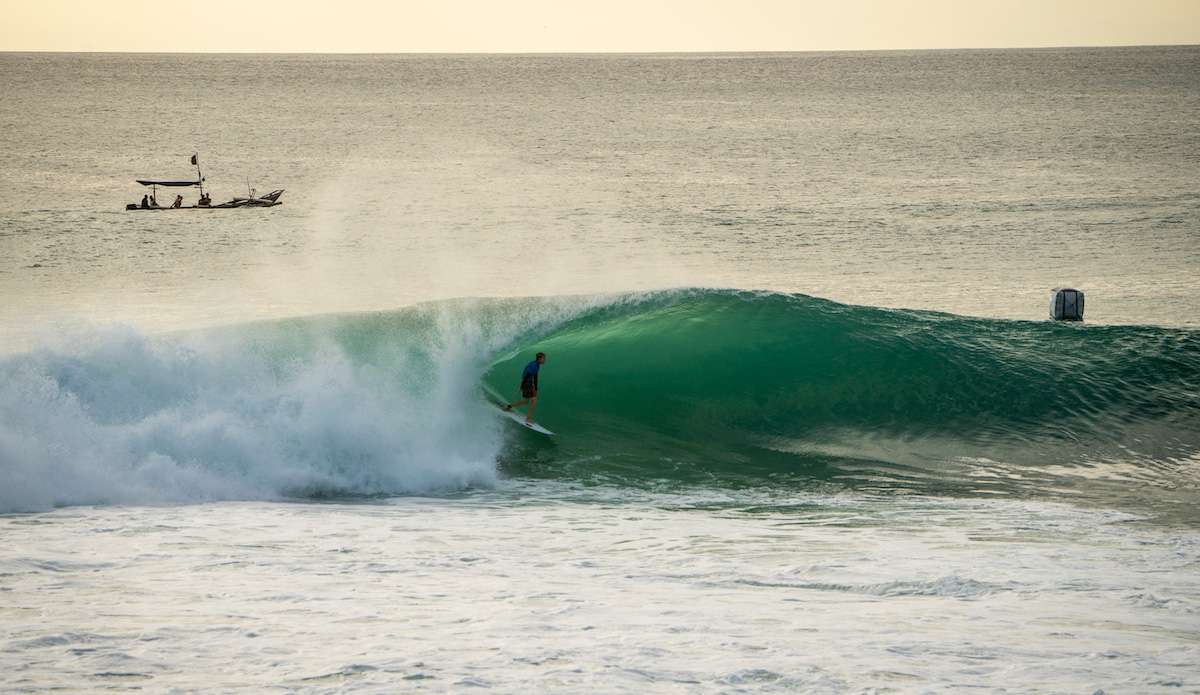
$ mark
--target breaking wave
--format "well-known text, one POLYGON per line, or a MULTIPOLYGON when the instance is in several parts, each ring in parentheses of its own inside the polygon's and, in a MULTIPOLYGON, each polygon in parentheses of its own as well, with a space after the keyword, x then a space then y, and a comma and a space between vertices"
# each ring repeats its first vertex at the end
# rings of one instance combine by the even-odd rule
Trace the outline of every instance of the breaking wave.
POLYGON ((282 320, 156 337, 119 327, 62 339, 54 346, 0 359, 0 511, 29 511, 61 505, 439 493, 495 484, 505 476, 615 482, 624 485, 772 486, 945 494, 1024 494, 1060 497, 1118 496, 1149 487, 1155 499, 1194 503, 1200 447, 1200 334, 1184 330, 994 320, 843 305, 802 295, 696 290, 620 296, 445 301, 390 312, 282 320), (515 392, 521 368, 538 351, 547 352, 537 416, 559 435, 549 440, 494 417, 480 384, 500 394, 515 392))

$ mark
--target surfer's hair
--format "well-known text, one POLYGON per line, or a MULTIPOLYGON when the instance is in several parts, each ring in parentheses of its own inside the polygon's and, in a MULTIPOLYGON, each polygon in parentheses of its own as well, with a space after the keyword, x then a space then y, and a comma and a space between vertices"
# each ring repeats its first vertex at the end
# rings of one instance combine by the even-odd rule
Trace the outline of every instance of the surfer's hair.
POLYGON ((535 359, 538 358, 543 358, 545 357, 545 353, 541 352, 539 352, 535 355, 535 359))

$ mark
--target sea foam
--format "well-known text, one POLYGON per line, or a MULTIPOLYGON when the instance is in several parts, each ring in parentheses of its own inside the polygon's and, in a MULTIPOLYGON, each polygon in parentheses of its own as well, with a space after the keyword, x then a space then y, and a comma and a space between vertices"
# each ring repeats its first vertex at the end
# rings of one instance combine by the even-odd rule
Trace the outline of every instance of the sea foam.
POLYGON ((473 387, 485 366, 468 330, 442 336, 443 320, 408 314, 409 331, 377 318, 376 324, 393 333, 382 345, 366 346, 354 322, 277 322, 180 336, 149 336, 124 326, 106 328, 0 361, 0 471, 6 484, 0 489, 0 512, 33 511, 62 505, 183 503, 216 500, 443 492, 495 482, 494 461, 502 439, 496 425, 483 414, 473 387))

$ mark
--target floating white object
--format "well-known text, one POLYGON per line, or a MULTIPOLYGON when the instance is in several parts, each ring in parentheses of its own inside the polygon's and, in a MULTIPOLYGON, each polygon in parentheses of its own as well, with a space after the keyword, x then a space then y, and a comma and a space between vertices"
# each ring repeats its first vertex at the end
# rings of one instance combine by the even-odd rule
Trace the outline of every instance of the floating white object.
POLYGON ((1084 310, 1084 293, 1074 289, 1053 289, 1050 307, 1050 317, 1056 320, 1075 321, 1082 321, 1084 310))

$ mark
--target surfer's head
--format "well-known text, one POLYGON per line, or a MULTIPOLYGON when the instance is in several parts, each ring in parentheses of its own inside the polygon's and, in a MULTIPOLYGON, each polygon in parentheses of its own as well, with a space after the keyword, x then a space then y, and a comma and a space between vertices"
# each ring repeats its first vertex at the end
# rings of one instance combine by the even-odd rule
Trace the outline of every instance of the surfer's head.
POLYGON ((546 357, 545 353, 539 352, 534 356, 539 365, 545 362, 546 357))

